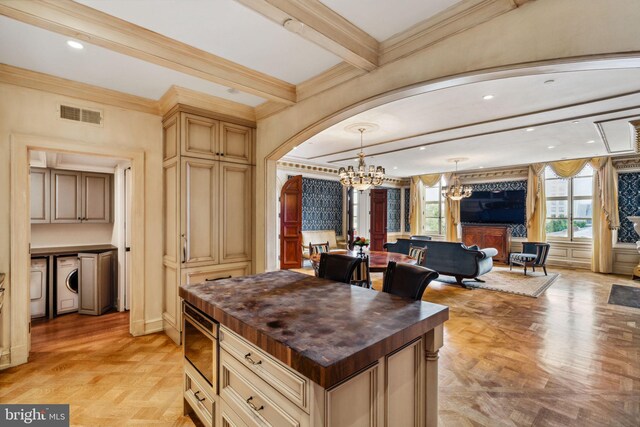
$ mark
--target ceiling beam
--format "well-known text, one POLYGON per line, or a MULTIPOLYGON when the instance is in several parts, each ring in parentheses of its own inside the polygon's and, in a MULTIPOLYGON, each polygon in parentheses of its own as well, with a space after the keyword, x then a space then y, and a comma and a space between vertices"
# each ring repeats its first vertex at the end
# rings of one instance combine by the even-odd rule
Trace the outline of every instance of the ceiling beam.
POLYGON ((121 53, 177 71, 249 93, 274 101, 290 105, 296 102, 296 93, 295 86, 291 84, 188 45, 75 2, 68 0, 3 0, 0 4, 0 14, 36 26, 121 53))
POLYGON ((378 50, 379 44, 377 40, 317 0, 236 0, 280 25, 342 58, 346 62, 358 68, 369 71, 378 67, 378 50))

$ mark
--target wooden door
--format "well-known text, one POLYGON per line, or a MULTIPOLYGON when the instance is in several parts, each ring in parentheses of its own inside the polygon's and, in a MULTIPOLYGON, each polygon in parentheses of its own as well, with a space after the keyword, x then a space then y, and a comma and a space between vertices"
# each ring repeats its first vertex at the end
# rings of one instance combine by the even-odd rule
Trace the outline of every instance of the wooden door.
POLYGON ((181 258, 183 266, 187 267, 217 264, 219 260, 218 247, 219 225, 219 162, 215 161, 183 158, 181 172, 182 176, 181 183, 182 187, 181 192, 181 258))
POLYGON ((280 269, 301 268, 302 264, 301 230, 302 226, 302 175, 290 178, 284 185, 281 191, 280 199, 280 269))
POLYGON ((251 149, 252 129, 248 127, 229 123, 221 122, 220 127, 221 134, 220 139, 220 152, 221 160, 232 162, 247 164, 251 164, 252 160, 251 149))
POLYGON ((370 194, 371 201, 370 208, 370 250, 381 251, 383 250, 383 245, 387 240, 387 189, 371 189, 370 194))
POLYGON ((88 223, 107 223, 111 222, 111 179, 109 174, 93 173, 82 173, 82 221, 88 223))
POLYGON ((251 224, 252 206, 252 166, 220 162, 220 231, 220 263, 247 261, 251 260, 251 244, 252 228, 251 224))
POLYGON ((51 205, 51 223, 77 223, 81 222, 82 213, 81 204, 81 173, 69 171, 51 170, 51 196, 53 199, 51 205))
POLYGON ((30 215, 31 223, 50 223, 50 174, 48 169, 35 168, 31 168, 30 175, 30 215))

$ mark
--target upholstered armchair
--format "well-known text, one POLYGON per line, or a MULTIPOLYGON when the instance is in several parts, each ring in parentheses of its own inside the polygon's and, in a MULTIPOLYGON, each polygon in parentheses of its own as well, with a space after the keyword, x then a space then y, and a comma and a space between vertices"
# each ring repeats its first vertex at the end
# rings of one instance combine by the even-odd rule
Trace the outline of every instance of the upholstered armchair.
POLYGON ((532 269, 535 273, 535 267, 542 267, 545 274, 547 276, 546 266, 546 262, 550 248, 550 244, 543 242, 523 242, 523 251, 520 253, 511 253, 509 262, 510 270, 512 270, 513 265, 520 265, 524 267, 524 273, 526 276, 528 266, 532 267, 532 269))

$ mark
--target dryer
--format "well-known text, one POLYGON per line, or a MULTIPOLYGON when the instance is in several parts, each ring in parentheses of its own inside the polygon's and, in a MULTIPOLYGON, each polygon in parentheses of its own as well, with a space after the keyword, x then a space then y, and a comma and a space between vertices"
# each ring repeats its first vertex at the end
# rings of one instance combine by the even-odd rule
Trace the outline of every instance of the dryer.
POLYGON ((30 300, 31 318, 37 318, 46 316, 47 296, 47 259, 43 258, 35 258, 31 260, 30 279, 30 300))
POLYGON ((78 275, 79 261, 77 256, 66 256, 62 257, 58 257, 56 262, 57 266, 57 283, 56 287, 57 291, 57 297, 56 314, 61 314, 78 311, 78 291, 79 277, 78 275))

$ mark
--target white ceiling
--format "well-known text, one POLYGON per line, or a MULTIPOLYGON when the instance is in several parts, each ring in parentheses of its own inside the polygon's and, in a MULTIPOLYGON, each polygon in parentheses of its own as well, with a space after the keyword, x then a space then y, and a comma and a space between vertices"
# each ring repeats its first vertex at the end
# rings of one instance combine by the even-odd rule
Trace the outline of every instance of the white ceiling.
POLYGON ((495 167, 623 152, 632 150, 632 132, 627 119, 614 120, 632 115, 640 116, 640 94, 632 94, 640 89, 640 69, 572 72, 509 78, 439 90, 389 103, 357 115, 337 124, 306 141, 286 156, 287 160, 335 167, 353 164, 359 150, 359 136, 344 129, 356 123, 375 123, 380 129, 364 136, 368 163, 384 166, 388 173, 395 176, 408 176, 425 173, 451 171, 455 166, 446 159, 466 156, 467 161, 460 163, 460 170, 495 167), (602 127, 607 137, 608 149, 594 122, 606 120, 602 127), (492 100, 483 100, 484 95, 494 95, 492 100), (526 132, 525 128, 534 126, 536 131, 526 132))
POLYGON ((244 93, 230 94, 226 87, 100 47, 83 42, 85 48, 81 50, 71 49, 66 43, 68 37, 1 16, 0 17, 0 62, 27 69, 122 92, 157 100, 173 85, 179 86, 253 106, 259 105, 266 100, 259 97, 244 93))
POLYGON ((405 30, 422 21, 431 17, 462 1, 458 0, 337 0, 319 0, 324 4, 381 42, 396 34, 405 30))
POLYGON ((78 2, 229 60, 294 84, 304 81, 341 62, 340 58, 276 24, 254 11, 232 0, 109 0, 77 0, 78 2))

